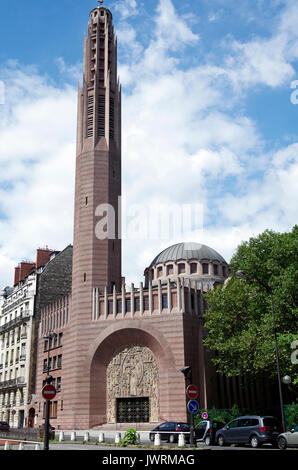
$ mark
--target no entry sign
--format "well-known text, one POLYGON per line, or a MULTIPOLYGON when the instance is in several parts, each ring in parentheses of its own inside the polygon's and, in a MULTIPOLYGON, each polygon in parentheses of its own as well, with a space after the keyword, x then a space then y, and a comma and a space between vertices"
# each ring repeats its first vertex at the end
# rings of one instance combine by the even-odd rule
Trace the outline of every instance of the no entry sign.
POLYGON ((50 400, 54 399, 56 395, 56 391, 55 387, 49 384, 47 385, 45 385, 42 390, 42 395, 45 400, 50 400))
POLYGON ((195 400, 198 396, 198 388, 194 385, 193 384, 188 386, 186 391, 187 393, 188 398, 193 399, 195 400))

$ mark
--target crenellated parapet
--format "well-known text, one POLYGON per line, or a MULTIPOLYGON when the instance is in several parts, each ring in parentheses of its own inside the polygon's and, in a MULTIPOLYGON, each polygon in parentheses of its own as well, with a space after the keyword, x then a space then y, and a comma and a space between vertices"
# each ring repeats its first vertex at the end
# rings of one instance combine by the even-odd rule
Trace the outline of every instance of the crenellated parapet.
POLYGON ((92 321, 105 320, 109 320, 123 318, 138 318, 177 313, 185 313, 199 317, 203 316, 204 309, 203 288, 202 282, 187 280, 178 277, 175 281, 168 280, 166 284, 163 284, 159 281, 157 286, 153 286, 151 281, 146 289, 141 281, 139 288, 135 288, 133 283, 128 291, 124 284, 120 292, 116 292, 115 286, 112 294, 108 294, 108 290, 106 287, 103 294, 98 288, 93 288, 92 301, 92 321))

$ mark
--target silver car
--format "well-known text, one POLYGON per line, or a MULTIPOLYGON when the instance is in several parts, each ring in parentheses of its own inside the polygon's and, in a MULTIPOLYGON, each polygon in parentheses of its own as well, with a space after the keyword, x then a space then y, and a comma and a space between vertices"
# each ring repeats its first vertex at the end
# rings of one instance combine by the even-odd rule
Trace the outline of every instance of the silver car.
POLYGON ((296 426, 290 431, 283 433, 279 435, 277 441, 279 449, 284 450, 288 447, 298 447, 298 424, 296 424, 296 426))

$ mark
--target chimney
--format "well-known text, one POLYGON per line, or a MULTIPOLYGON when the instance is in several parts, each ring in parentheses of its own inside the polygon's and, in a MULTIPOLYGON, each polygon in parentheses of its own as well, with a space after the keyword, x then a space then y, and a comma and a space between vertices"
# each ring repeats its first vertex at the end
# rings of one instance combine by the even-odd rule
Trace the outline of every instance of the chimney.
POLYGON ((35 268, 35 263, 23 262, 21 262, 19 268, 19 282, 23 281, 29 274, 31 274, 33 268, 35 268))
POLYGON ((40 267, 45 265, 50 259, 50 257, 53 252, 53 251, 47 248, 45 249, 37 249, 36 263, 36 267, 37 269, 40 267))
POLYGON ((15 286, 19 283, 20 267, 16 267, 15 269, 14 280, 14 286, 15 286))

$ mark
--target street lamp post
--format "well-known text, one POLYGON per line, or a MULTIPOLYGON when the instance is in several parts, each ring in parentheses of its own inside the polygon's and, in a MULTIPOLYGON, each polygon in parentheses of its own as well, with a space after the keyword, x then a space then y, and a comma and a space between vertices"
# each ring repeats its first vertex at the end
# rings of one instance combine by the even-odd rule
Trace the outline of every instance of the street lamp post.
MULTIPOLYGON (((46 400, 45 414, 44 435, 44 450, 49 450, 50 425, 50 400, 46 400)), ((46 385, 50 384, 53 380, 53 378, 50 374, 50 339, 56 338, 57 334, 53 332, 52 332, 45 336, 44 335, 44 340, 48 340, 48 348, 47 369, 46 367, 47 375, 45 381, 46 385)))
MULTIPOLYGON (((271 284, 271 278, 268 285, 264 283, 260 280, 254 277, 254 280, 266 290, 270 294, 271 302, 271 306, 273 322, 273 326, 275 343, 275 348, 276 360, 277 372, 278 382, 279 394, 280 406, 282 426, 284 431, 286 431, 286 427, 284 409, 282 390, 279 354, 277 336, 274 301, 273 290, 271 284)), ((243 270, 239 270, 236 272, 236 276, 241 279, 245 279, 245 273, 243 270)))

